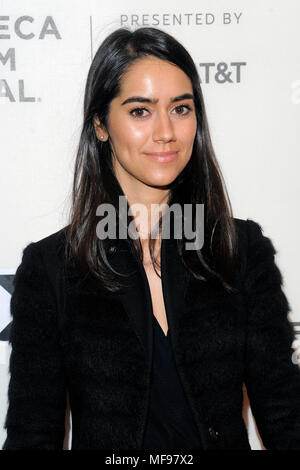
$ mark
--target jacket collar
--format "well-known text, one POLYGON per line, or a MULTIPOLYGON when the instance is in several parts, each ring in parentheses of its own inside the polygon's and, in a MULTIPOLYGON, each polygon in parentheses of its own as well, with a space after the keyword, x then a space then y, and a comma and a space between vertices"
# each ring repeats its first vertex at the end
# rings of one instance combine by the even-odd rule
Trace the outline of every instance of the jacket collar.
MULTIPOLYGON (((97 304, 97 298, 104 298, 109 300, 121 302, 134 331, 146 353, 147 358, 151 359, 152 349, 152 328, 153 314, 151 294, 146 272, 131 239, 118 240, 118 247, 116 252, 108 257, 111 265, 117 272, 127 277, 118 277, 124 286, 118 293, 108 292, 97 285, 96 281, 89 276, 84 276, 74 267, 68 266, 65 270, 66 294, 78 297, 87 296, 95 298, 95 309, 97 304)), ((161 272, 162 286, 169 331, 172 340, 177 321, 186 308, 186 294, 189 285, 192 281, 193 277, 184 265, 178 252, 177 241, 171 232, 170 239, 163 238, 161 245, 161 272)), ((210 277, 198 261, 197 268, 206 280, 210 277)), ((197 258, 196 252, 189 252, 189 260, 197 258)))
MULTIPOLYGON (((142 263, 136 252, 132 253, 128 250, 122 254, 121 264, 124 266, 134 265, 136 269, 130 277, 130 282, 127 286, 118 296, 128 315, 130 321, 146 352, 149 359, 152 353, 152 329, 153 313, 151 293, 146 273, 142 263)), ((161 274, 162 286, 166 312, 168 321, 169 334, 172 336, 173 327, 180 311, 184 311, 185 307, 185 293, 189 278, 188 272, 182 263, 177 252, 177 241, 174 239, 162 239, 161 248, 161 274)))

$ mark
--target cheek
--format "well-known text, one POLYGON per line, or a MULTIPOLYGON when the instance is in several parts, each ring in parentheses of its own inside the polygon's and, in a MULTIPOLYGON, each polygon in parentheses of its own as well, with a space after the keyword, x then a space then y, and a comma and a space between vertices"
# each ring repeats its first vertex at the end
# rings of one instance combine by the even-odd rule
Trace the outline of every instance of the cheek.
POLYGON ((149 126, 145 125, 142 125, 138 123, 134 123, 130 122, 127 127, 127 133, 126 131, 127 139, 134 147, 134 145, 138 146, 141 142, 142 144, 148 136, 149 134, 149 126))
POLYGON ((125 151, 125 148, 132 150, 135 148, 139 148, 147 139, 149 134, 148 126, 143 125, 143 126, 136 123, 126 121, 120 126, 118 126, 117 130, 112 137, 114 141, 116 147, 123 148, 125 151))
POLYGON ((197 127, 197 122, 193 120, 193 121, 185 123, 179 130, 180 139, 183 144, 187 146, 191 146, 193 143, 196 135, 197 127))

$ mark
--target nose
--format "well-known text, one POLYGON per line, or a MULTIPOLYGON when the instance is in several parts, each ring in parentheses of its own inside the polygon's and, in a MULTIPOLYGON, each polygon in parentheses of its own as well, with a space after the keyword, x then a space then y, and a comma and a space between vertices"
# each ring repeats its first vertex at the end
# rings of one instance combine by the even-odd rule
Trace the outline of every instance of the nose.
POLYGON ((155 121, 153 132, 153 140, 156 141, 162 141, 167 142, 171 140, 175 140, 175 136, 174 129, 172 122, 169 116, 168 117, 168 113, 163 112, 161 113, 157 113, 157 115, 155 121))

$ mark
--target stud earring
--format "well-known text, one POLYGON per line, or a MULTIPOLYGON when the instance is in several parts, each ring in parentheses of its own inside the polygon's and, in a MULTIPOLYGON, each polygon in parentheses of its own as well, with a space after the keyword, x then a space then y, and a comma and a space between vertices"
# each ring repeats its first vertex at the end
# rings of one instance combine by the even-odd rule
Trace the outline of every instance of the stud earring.
POLYGON ((101 134, 100 139, 103 140, 104 136, 102 135, 101 134))

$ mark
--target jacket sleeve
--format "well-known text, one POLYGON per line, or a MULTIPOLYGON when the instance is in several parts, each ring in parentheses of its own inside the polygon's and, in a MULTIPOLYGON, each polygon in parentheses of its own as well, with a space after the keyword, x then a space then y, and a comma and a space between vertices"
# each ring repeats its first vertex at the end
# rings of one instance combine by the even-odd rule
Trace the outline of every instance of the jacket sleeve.
POLYGON ((7 431, 7 436, 2 449, 7 450, 47 449, 63 449, 63 445, 65 430, 66 396, 66 387, 62 356, 59 341, 59 333, 55 300, 47 275, 37 243, 31 243, 23 251, 23 257, 14 277, 14 289, 10 303, 12 319, 9 342, 12 348, 9 363, 10 379, 8 389, 8 408, 4 426, 7 431))
POLYGON ((246 306, 248 314, 247 319, 247 332, 245 374, 245 383, 251 407, 261 438, 266 449, 274 450, 289 449, 300 449, 300 367, 292 359, 293 351, 292 344, 295 339, 294 331, 291 323, 288 318, 290 306, 282 288, 283 281, 281 273, 275 262, 276 251, 270 239, 263 235, 261 226, 248 218, 248 250, 245 283, 246 306))

